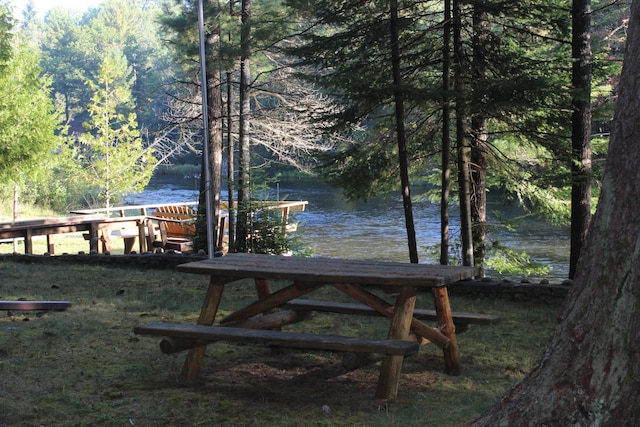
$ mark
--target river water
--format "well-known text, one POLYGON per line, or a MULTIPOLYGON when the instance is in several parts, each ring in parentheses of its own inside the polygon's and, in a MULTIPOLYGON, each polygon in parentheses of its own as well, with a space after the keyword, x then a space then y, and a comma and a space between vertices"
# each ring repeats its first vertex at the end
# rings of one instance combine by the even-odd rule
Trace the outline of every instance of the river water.
MULTIPOLYGON (((305 200, 309 202, 305 211, 296 214, 295 218, 299 224, 297 232, 304 247, 310 248, 315 256, 339 257, 355 259, 371 259, 408 262, 409 258, 402 202, 400 194, 363 201, 346 201, 340 190, 319 183, 301 182, 282 182, 273 185, 270 199, 289 200, 305 200)), ((491 229, 489 237, 514 250, 526 251, 533 260, 549 265, 553 270, 544 277, 554 282, 559 282, 567 278, 569 257, 569 228, 550 225, 540 219, 528 218, 513 232, 497 226, 491 229)), ((145 191, 127 198, 128 204, 193 201, 198 199, 198 181, 193 179, 165 178, 154 178, 145 191)), ((418 201, 413 204, 415 226, 420 262, 437 262, 437 255, 433 255, 428 248, 440 243, 440 205, 425 201, 418 201)), ((495 223, 496 213, 508 219, 524 214, 518 207, 506 206, 498 198, 489 201, 490 221, 495 223)), ((450 227, 452 243, 456 239, 459 227, 457 207, 452 206, 450 227)), ((418 200, 426 188, 412 188, 414 199, 418 200)), ((487 271, 490 277, 506 277, 494 271, 487 271)), ((508 277, 515 280, 520 277, 508 277)))

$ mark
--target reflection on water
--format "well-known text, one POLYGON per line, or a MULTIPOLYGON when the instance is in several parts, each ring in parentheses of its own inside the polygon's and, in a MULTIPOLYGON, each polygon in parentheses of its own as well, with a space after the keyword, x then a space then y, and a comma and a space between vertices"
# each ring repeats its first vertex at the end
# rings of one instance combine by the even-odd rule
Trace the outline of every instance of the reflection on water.
MULTIPOLYGON (((299 223, 298 232, 305 246, 311 248, 316 256, 342 257, 356 259, 373 259, 393 261, 409 261, 407 239, 401 198, 400 194, 363 201, 346 201, 339 190, 317 183, 295 183, 280 183, 273 191, 272 197, 284 200, 305 200, 309 202, 306 210, 295 215, 299 223)), ((549 278, 553 281, 563 280, 568 276, 569 232, 566 227, 556 227, 536 219, 527 219, 515 233, 499 228, 492 229, 490 237, 513 249, 524 250, 535 260, 549 265, 553 268, 549 278)), ((198 199, 198 182, 191 179, 181 180, 154 179, 143 193, 129 197, 126 202, 133 204, 191 201, 198 199)), ((426 249, 439 244, 440 231, 439 205, 424 201, 414 202, 414 221, 421 262, 438 262, 426 249)), ((499 201, 492 201, 489 207, 489 211, 498 211, 507 218, 523 214, 518 208, 502 206, 499 201)), ((456 239, 459 226, 457 207, 452 207, 450 226, 452 241, 456 239)), ((419 195, 425 189, 413 188, 414 197, 419 195)))

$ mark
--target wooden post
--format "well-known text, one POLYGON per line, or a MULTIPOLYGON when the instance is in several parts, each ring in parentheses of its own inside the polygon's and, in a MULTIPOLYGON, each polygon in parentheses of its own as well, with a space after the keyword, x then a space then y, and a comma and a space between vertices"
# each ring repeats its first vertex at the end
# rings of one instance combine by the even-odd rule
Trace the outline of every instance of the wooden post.
POLYGON ((443 349, 445 364, 445 368, 448 374, 453 375, 460 375, 460 357, 456 339, 456 335, 455 326, 453 322, 447 288, 447 286, 433 288, 437 320, 443 334, 449 338, 450 344, 447 348, 443 349))
POLYGON ((145 219, 141 219, 137 221, 138 230, 138 234, 139 250, 141 254, 146 252, 146 242, 147 244, 146 235, 146 221, 145 219))
POLYGON ((153 222, 151 219, 147 219, 147 234, 145 238, 146 238, 146 247, 147 251, 151 251, 153 247, 153 243, 155 239, 155 232, 153 224, 153 222))
POLYGON ((255 284, 255 285, 258 297, 260 299, 267 297, 271 292, 270 288, 269 281, 265 279, 260 279, 256 278, 255 280, 254 278, 255 284))
MULTIPOLYGON (((227 278, 219 278, 211 275, 209 285, 200 314, 197 324, 210 326, 214 322, 224 289, 224 285, 234 279, 227 278)), ((188 352, 183 368, 182 374, 186 381, 193 382, 197 378, 200 366, 206 347, 204 344, 193 348, 188 352)))
POLYGON ((54 245, 52 239, 52 235, 48 234, 46 235, 47 247, 47 251, 50 255, 54 255, 55 251, 54 245))
POLYGON ((99 231, 98 226, 96 223, 92 223, 90 229, 89 237, 90 251, 91 252, 95 251, 97 254, 99 251, 99 231))
POLYGON ((102 229, 100 233, 100 238, 102 249, 102 253, 107 253, 111 254, 111 245, 109 233, 109 229, 102 229))
MULTIPOLYGON (((395 340, 407 340, 415 306, 416 296, 416 291, 415 287, 402 287, 397 297, 394 309, 394 313, 388 335, 388 339, 395 340)), ((382 362, 376 394, 376 398, 381 399, 390 399, 397 397, 399 382, 404 356, 397 356, 387 355, 382 362)))
POLYGON ((25 254, 31 254, 33 253, 32 234, 32 230, 29 228, 26 230, 24 243, 25 249, 25 254))

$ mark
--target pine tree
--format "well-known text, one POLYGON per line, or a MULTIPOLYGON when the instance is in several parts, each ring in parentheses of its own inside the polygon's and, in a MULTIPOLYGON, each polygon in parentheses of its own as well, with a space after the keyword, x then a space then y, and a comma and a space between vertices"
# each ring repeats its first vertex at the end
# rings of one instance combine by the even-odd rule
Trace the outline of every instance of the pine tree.
POLYGON ((90 119, 85 125, 87 132, 81 136, 78 152, 78 159, 84 166, 86 173, 83 177, 91 188, 95 191, 93 195, 94 202, 104 203, 109 210, 111 202, 129 193, 141 191, 150 180, 154 164, 152 152, 144 147, 137 127, 136 116, 131 107, 131 87, 133 83, 131 68, 127 66, 125 57, 119 51, 111 51, 104 58, 95 78, 86 81, 94 92, 89 109, 90 119))

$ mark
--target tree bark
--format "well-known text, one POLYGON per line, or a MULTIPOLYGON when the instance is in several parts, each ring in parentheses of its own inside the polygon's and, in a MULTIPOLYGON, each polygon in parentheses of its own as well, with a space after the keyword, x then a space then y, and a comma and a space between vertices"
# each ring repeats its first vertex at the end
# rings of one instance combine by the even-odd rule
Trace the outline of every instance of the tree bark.
POLYGON ((591 60, 590 28, 591 10, 591 0, 574 0, 572 12, 572 56, 573 60, 572 73, 572 83, 574 91, 572 121, 572 152, 571 167, 572 173, 571 214, 571 241, 569 279, 575 278, 579 255, 586 239, 588 229, 591 218, 591 175, 592 171, 591 160, 591 75, 592 71, 591 60))
POLYGON ((508 391, 498 404, 473 423, 478 426, 515 425, 572 425, 633 426, 640 420, 640 401, 637 397, 640 389, 640 241, 640 222, 637 217, 640 206, 640 119, 640 79, 640 3, 634 2, 631 7, 627 45, 616 110, 598 207, 579 260, 574 287, 568 296, 559 316, 560 322, 544 352, 540 363, 526 379, 508 391))
POLYGON ((460 228, 462 248, 462 263, 466 266, 473 266, 473 248, 470 197, 470 183, 468 126, 467 127, 468 113, 467 102, 465 98, 464 70, 464 50, 461 33, 462 29, 462 13, 460 0, 453 0, 453 18, 455 71, 454 82, 456 97, 456 138, 458 173, 459 198, 460 210, 460 228))
POLYGON ((241 252, 248 252, 249 212, 250 176, 250 112, 251 108, 250 101, 251 75, 250 48, 251 22, 251 0, 242 0, 241 24, 241 62, 240 95, 239 142, 238 210, 237 214, 236 245, 237 250, 241 252))
MULTIPOLYGON (((487 144, 488 138, 487 130, 488 126, 488 120, 482 107, 485 102, 484 98, 474 100, 480 106, 473 112, 471 131, 471 211, 472 233, 474 256, 474 264, 483 268, 485 259, 487 228, 487 196, 486 192, 487 182, 487 162, 488 148, 487 144)), ((486 56, 489 40, 488 28, 489 24, 488 13, 481 4, 475 4, 473 14, 473 64, 472 69, 475 85, 481 84, 486 77, 488 65, 486 56)), ((477 92, 482 94, 482 89, 477 92)))
POLYGON ((441 204, 440 208, 441 226, 440 265, 448 265, 449 261, 449 212, 450 190, 450 147, 451 141, 450 130, 451 124, 450 95, 451 43, 451 0, 444 0, 444 17, 443 40, 443 87, 442 128, 441 161, 442 165, 441 186, 441 204))
POLYGON ((402 82, 400 66, 401 65, 399 40, 398 17, 398 4, 396 0, 390 1, 390 28, 394 93, 396 128, 402 194, 410 262, 415 263, 419 263, 417 248, 417 243, 416 239, 409 179, 407 146, 405 126, 404 99, 402 91, 402 82))
POLYGON ((227 167, 228 213, 228 247, 229 251, 233 251, 235 247, 235 202, 235 146, 233 136, 233 104, 232 100, 233 96, 232 83, 232 71, 226 71, 227 91, 227 167))
MULTIPOLYGON (((206 78, 207 86, 207 104, 208 108, 210 157, 211 181, 211 200, 213 212, 213 243, 218 242, 218 235, 224 230, 219 230, 220 204, 221 194, 223 138, 223 128, 222 124, 223 112, 221 92, 221 77, 219 68, 216 60, 218 55, 216 53, 214 58, 208 63, 214 65, 207 68, 206 78)), ((220 40, 220 35, 217 31, 209 36, 207 44, 210 51, 217 51, 220 40)), ((222 248, 215 248, 216 251, 222 248)))

